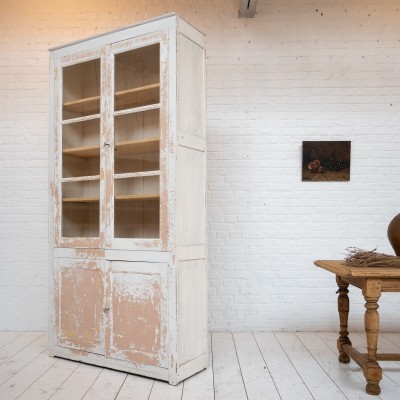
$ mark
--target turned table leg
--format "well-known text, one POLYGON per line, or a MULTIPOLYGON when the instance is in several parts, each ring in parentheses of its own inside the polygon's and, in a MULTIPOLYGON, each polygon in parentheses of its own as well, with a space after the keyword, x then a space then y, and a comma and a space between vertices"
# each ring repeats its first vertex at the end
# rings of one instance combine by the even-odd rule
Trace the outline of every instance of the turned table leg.
POLYGON ((379 330, 379 326, 378 301, 381 294, 381 281, 377 279, 366 279, 366 280, 363 286, 363 294, 366 302, 364 307, 366 308, 364 321, 365 323, 365 328, 367 339, 367 350, 368 350, 366 362, 363 371, 365 377, 367 381, 366 390, 368 394, 378 395, 380 391, 379 383, 382 378, 382 371, 377 361, 377 346, 379 330))
POLYGON ((340 276, 336 276, 336 281, 339 288, 337 292, 338 294, 338 308, 340 323, 340 328, 339 337, 337 341, 337 346, 339 353, 339 362, 344 363, 350 363, 350 357, 343 351, 342 347, 345 343, 351 345, 351 341, 348 337, 349 334, 348 329, 349 300, 348 293, 348 288, 349 284, 341 280, 340 276))

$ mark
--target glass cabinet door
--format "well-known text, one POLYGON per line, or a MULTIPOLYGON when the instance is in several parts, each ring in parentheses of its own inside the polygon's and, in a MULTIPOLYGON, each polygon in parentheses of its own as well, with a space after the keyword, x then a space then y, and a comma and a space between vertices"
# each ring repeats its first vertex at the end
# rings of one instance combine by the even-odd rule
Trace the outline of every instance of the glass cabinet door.
POLYGON ((100 234, 100 135, 101 128, 100 123, 100 78, 101 74, 100 65, 100 58, 67 66, 61 68, 62 81, 60 98, 62 106, 60 126, 61 134, 61 160, 60 164, 61 196, 62 201, 61 208, 61 238, 98 238, 100 234))
POLYGON ((166 241, 166 178, 167 152, 162 150, 166 145, 168 120, 167 113, 167 90, 160 90, 167 78, 167 54, 165 33, 156 32, 151 38, 140 37, 112 44, 87 54, 67 56, 59 61, 56 73, 56 150, 55 181, 57 186, 55 221, 55 231, 56 245, 64 247, 100 247, 128 249, 133 247, 138 249, 161 248, 166 241))
POLYGON ((145 239, 160 239, 160 101, 160 44, 157 43, 114 54, 114 108, 113 112, 114 140, 113 162, 114 168, 113 180, 114 190, 114 238, 145 239))

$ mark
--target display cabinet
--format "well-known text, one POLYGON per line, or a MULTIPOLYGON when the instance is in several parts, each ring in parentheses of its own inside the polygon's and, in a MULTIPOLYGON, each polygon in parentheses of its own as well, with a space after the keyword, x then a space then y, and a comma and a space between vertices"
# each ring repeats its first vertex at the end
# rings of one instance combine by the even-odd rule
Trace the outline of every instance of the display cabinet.
POLYGON ((51 282, 50 349, 52 355, 126 371, 168 381, 175 384, 207 366, 207 276, 206 253, 206 169, 204 35, 175 14, 168 15, 57 48, 51 49, 50 190, 50 246, 51 282))

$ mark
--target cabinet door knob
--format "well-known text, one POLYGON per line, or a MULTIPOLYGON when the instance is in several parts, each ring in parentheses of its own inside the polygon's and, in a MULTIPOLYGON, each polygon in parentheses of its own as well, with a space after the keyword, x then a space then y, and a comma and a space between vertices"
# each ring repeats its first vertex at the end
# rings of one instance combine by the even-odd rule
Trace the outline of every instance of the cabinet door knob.
POLYGON ((111 143, 108 143, 104 142, 104 147, 107 147, 108 146, 109 148, 110 144, 111 143))
POLYGON ((103 312, 106 313, 108 312, 110 308, 109 307, 105 307, 104 309, 103 307, 103 312))

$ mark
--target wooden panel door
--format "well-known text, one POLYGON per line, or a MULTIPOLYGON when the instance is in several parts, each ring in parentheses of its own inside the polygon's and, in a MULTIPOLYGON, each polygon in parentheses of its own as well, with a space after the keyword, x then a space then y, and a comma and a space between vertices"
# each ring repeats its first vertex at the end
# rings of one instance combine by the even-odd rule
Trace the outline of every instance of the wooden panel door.
POLYGON ((138 364, 162 367, 167 367, 166 349, 167 327, 167 311, 166 307, 167 287, 167 281, 166 277, 167 265, 162 263, 122 262, 116 261, 111 263, 108 286, 108 296, 109 316, 107 324, 106 343, 106 356, 129 361, 138 364))
POLYGON ((104 275, 102 267, 105 262, 97 260, 77 259, 55 258, 54 292, 55 324, 56 344, 60 346, 93 353, 104 354, 104 318, 106 311, 104 304, 104 275))

